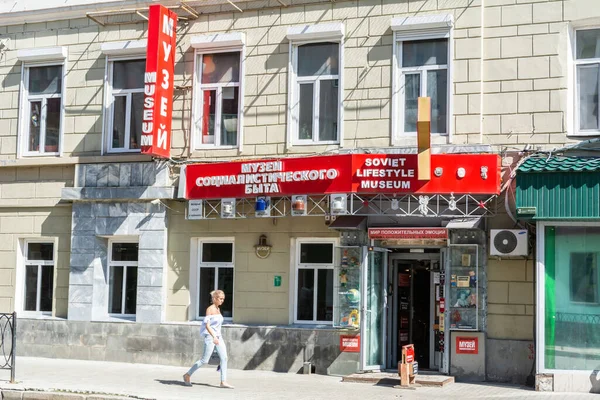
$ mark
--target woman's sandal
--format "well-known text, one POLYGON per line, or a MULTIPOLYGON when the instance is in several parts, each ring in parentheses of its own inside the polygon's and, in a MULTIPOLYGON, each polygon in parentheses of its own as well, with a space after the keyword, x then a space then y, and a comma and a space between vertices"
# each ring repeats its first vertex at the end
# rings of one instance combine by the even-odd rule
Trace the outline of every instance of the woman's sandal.
POLYGON ((234 386, 231 385, 227 383, 223 383, 223 381, 220 385, 221 388, 234 389, 234 386))
POLYGON ((184 374, 183 377, 184 386, 189 386, 191 387, 192 385, 190 381, 191 377, 187 374, 184 374))

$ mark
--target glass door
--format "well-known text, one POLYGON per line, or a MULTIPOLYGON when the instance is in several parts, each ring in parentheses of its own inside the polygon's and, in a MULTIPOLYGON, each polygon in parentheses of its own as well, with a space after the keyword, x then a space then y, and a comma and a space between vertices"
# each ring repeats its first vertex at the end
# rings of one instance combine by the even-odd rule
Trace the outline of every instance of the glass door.
POLYGON ((385 314, 387 307, 387 250, 378 248, 364 248, 365 260, 361 278, 361 295, 362 299, 361 320, 361 364, 360 369, 364 371, 373 370, 383 370, 385 365, 385 343, 386 321, 385 314))
POLYGON ((447 329, 448 323, 448 314, 447 293, 448 281, 446 272, 448 271, 448 248, 442 248, 440 252, 440 283, 439 287, 440 295, 440 300, 439 329, 440 333, 438 346, 441 353, 441 363, 439 369, 441 373, 449 374, 449 350, 450 346, 449 339, 449 330, 447 329))

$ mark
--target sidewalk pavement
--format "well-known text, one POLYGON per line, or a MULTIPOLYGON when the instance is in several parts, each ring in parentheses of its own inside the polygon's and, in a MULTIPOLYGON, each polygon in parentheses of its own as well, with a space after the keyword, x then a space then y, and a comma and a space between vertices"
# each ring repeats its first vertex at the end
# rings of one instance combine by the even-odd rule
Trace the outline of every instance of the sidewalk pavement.
MULTIPOLYGON (((317 399, 336 400, 431 399, 437 397, 443 399, 539 399, 544 398, 567 399, 598 399, 597 395, 589 394, 538 393, 527 388, 503 385, 453 383, 442 388, 434 387, 423 387, 411 390, 360 383, 341 382, 341 377, 277 373, 265 371, 230 370, 228 380, 236 389, 219 389, 219 374, 214 366, 206 366, 198 370, 192 377, 193 387, 182 386, 182 377, 187 368, 142 364, 18 357, 16 367, 17 384, 9 384, 9 371, 0 370, 0 391, 11 390, 35 390, 60 392, 91 393, 126 396, 139 399, 178 400, 208 399, 213 400, 241 399, 246 400, 262 399, 311 400, 317 399)), ((106 396, 95 396, 97 400, 110 398, 106 396)), ((55 398, 42 396, 29 398, 55 398)))

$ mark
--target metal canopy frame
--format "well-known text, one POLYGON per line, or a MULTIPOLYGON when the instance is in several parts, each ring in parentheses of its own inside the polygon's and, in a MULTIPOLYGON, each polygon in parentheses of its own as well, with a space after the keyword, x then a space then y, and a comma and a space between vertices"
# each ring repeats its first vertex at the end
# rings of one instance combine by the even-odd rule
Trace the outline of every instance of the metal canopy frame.
MULTIPOLYGON (((473 217, 493 217, 497 214, 498 200, 498 195, 473 195, 469 194, 449 195, 389 195, 385 194, 369 195, 361 195, 353 193, 348 195, 348 207, 346 213, 330 213, 331 195, 308 196, 305 208, 307 212, 303 215, 292 214, 291 197, 271 197, 270 213, 266 215, 257 215, 255 211, 256 203, 256 198, 245 198, 235 199, 235 216, 225 219, 267 218, 279 218, 291 215, 298 216, 337 216, 341 215, 368 216, 425 217, 452 217, 456 218, 473 217)), ((201 215, 187 216, 188 219, 214 219, 221 218, 221 206, 222 200, 202 200, 200 205, 201 215)))
MULTIPOLYGON (((129 23, 136 23, 148 21, 148 7, 144 8, 135 8, 110 10, 86 13, 86 16, 93 21, 102 26, 119 25, 129 23), (121 21, 115 20, 119 16, 133 16, 136 15, 141 18, 137 20, 121 21), (111 21, 111 16, 113 20, 111 21)), ((182 2, 178 5, 174 6, 164 6, 167 8, 176 12, 183 11, 183 15, 178 15, 178 19, 186 21, 198 19, 199 15, 193 8, 184 2, 182 2)))

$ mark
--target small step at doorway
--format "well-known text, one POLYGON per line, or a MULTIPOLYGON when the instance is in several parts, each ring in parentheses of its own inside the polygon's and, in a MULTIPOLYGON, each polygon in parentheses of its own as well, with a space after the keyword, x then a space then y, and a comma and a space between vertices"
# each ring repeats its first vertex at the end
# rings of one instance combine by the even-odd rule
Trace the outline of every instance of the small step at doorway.
MULTIPOLYGON (((397 372, 366 372, 364 373, 357 373, 345 376, 342 379, 343 382, 366 383, 387 386, 393 386, 400 385, 400 377, 397 372)), ((435 387, 442 387, 455 382, 454 377, 437 373, 437 372, 421 371, 416 376, 415 383, 422 386, 435 387)))

